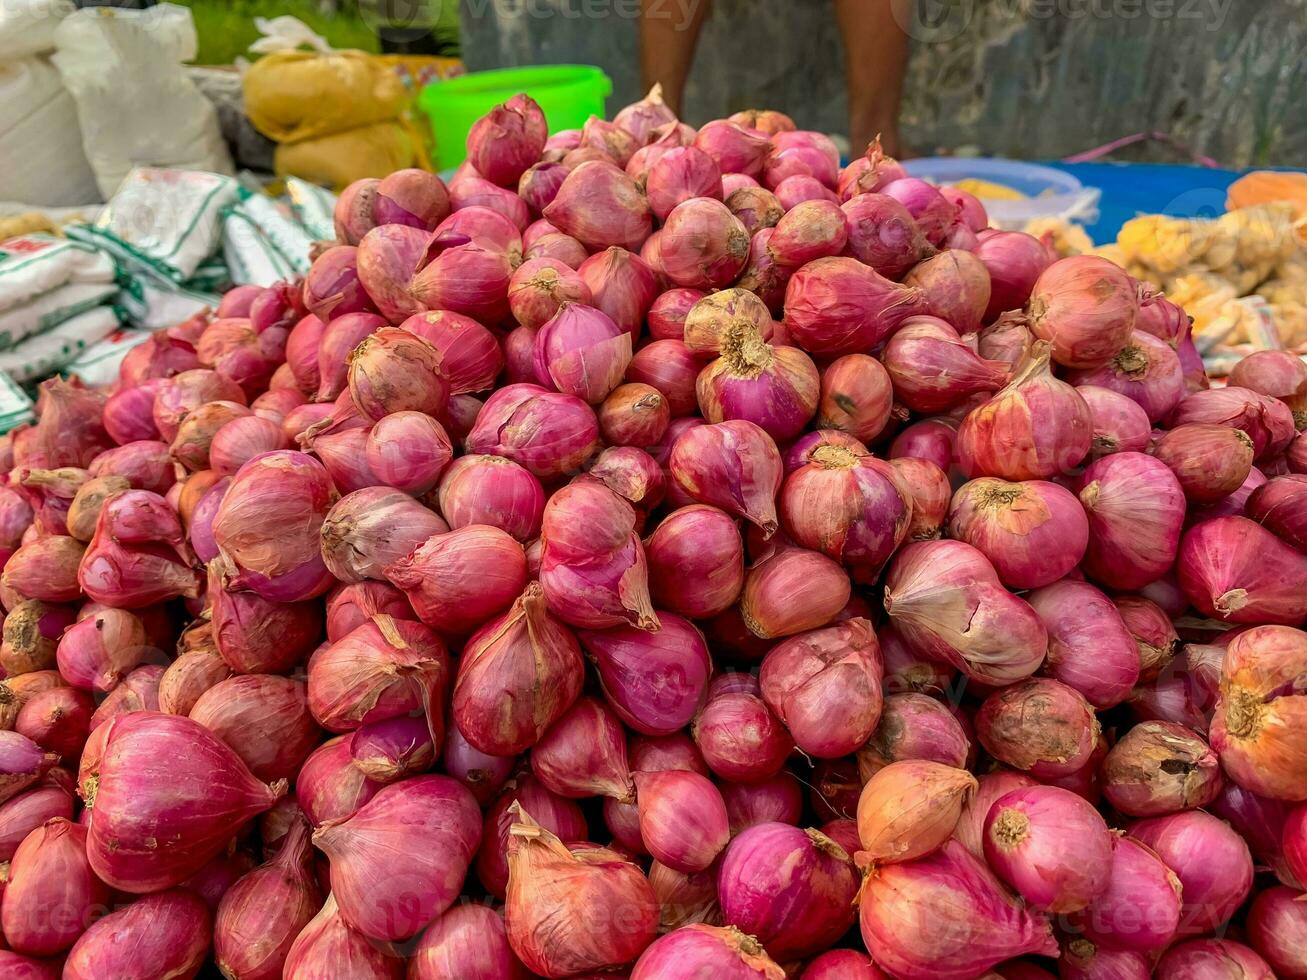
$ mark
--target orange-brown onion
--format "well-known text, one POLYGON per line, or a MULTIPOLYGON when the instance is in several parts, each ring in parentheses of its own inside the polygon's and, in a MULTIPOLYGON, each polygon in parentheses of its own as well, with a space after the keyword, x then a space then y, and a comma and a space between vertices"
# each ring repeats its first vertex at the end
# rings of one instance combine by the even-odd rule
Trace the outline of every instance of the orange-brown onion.
POLYGON ((1307 697, 1297 692, 1296 680, 1307 667, 1307 633, 1286 626, 1270 625, 1253 628, 1236 636, 1230 643, 1222 670, 1221 691, 1210 729, 1211 744, 1220 756, 1224 772, 1244 789, 1275 799, 1298 801, 1307 799, 1307 697))
POLYGON ((1009 684, 1030 676, 1044 659, 1047 646, 1047 632, 1029 603, 1007 592, 985 555, 971 546, 958 541, 929 541, 912 543, 900 551, 889 568, 884 599, 885 609, 909 647, 922 654, 951 664, 974 679, 989 684, 1009 684))
POLYGON ((854 353, 835 359, 821 373, 820 397, 817 424, 819 428, 845 431, 864 443, 874 441, 890 422, 894 391, 889 375, 880 361, 866 354, 854 353))
POLYGON ((1131 817, 1152 817, 1205 806, 1218 796, 1223 782, 1218 758, 1201 736, 1179 724, 1159 721, 1145 721, 1134 726, 1112 747, 1103 763, 1102 778, 1104 795, 1117 811, 1131 817))
POLYGON ((946 473, 938 466, 929 460, 913 457, 901 457, 890 460, 890 465, 903 488, 912 502, 912 515, 909 525, 906 539, 912 541, 930 540, 940 537, 952 496, 952 489, 946 473))
POLYGON ((934 851, 953 835, 964 806, 977 786, 975 778, 966 770, 934 762, 913 760, 893 763, 873 775, 863 788, 857 807, 858 832, 866 859, 879 865, 916 860, 934 851))

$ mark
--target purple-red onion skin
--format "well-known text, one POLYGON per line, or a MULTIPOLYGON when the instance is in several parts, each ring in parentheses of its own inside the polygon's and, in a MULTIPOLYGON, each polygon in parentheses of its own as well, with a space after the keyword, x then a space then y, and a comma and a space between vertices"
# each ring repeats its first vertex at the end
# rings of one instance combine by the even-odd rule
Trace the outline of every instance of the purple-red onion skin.
POLYGON ((718 892, 724 920, 757 938, 775 959, 784 960, 803 957, 828 946, 853 923, 852 901, 857 889, 858 877, 848 854, 821 832, 771 822, 750 828, 731 841, 722 859, 718 879, 718 892))
POLYGON ((929 980, 943 976, 960 978, 979 975, 1003 961, 1026 954, 1056 955, 1057 947, 1048 920, 1014 900, 984 864, 960 844, 950 841, 934 854, 915 862, 886 866, 868 876, 861 897, 861 934, 875 961, 901 980, 929 980), (962 908, 969 910, 967 915, 956 914, 962 908))
POLYGON ((527 980, 526 971, 508 944, 502 914, 484 905, 468 903, 452 907, 429 926, 416 945, 408 969, 409 980, 449 980, 456 977, 466 980, 527 980))
POLYGON ((791 732, 799 749, 818 758, 832 759, 851 754, 868 740, 880 719, 882 662, 878 642, 868 620, 852 619, 834 626, 793 636, 774 646, 762 663, 760 678, 764 700, 791 732))
POLYGON ((1130 836, 1153 849, 1181 881, 1183 905, 1177 936, 1200 935, 1217 928, 1234 913, 1249 895, 1253 882, 1253 863, 1247 843, 1226 823, 1199 809, 1177 814, 1138 821, 1128 826, 1130 836), (1204 854, 1204 860, 1192 861, 1193 854, 1204 854))
POLYGON ((1224 977, 1237 977, 1249 980, 1274 980, 1275 975, 1267 963, 1251 948, 1241 943, 1226 939, 1196 939, 1171 946, 1156 964, 1156 976, 1161 980, 1217 980, 1224 977))
POLYGON ((98 782, 95 792, 96 813, 88 843, 88 856, 98 876, 117 889, 139 893, 168 887, 189 877, 222 849, 240 823, 271 807, 285 793, 285 781, 270 786, 253 778, 239 756, 198 723, 184 717, 139 711, 114 718, 98 768, 98 782), (214 794, 215 786, 223 787, 221 795, 214 794))
POLYGON ((1106 889, 1110 878, 1112 837, 1102 817, 1091 805, 1070 791, 1054 787, 1031 787, 1011 791, 993 804, 984 824, 984 854, 991 867, 1033 906, 1054 913, 1069 913, 1083 910, 1106 889))
POLYGON ((630 975, 631 980, 657 980, 679 974, 717 977, 721 980, 781 980, 786 974, 755 938, 732 926, 720 927, 703 923, 688 923, 672 930, 651 944, 641 956, 630 975))
POLYGON ((63 973, 64 980, 97 980, 117 976, 193 977, 198 973, 207 955, 211 939, 211 917, 201 898, 186 889, 173 889, 138 898, 129 905, 111 913, 90 926, 74 946, 65 962, 63 973))
POLYGON ((1084 511, 1073 494, 1057 484, 1044 481, 1009 482, 992 478, 980 478, 963 485, 953 496, 948 519, 948 535, 976 547, 990 560, 1003 583, 1013 589, 1037 588, 1056 582, 1079 564, 1087 548, 1089 531, 1084 511))
POLYGON ((331 859, 331 887, 345 921, 365 935, 386 942, 411 937, 452 904, 463 887, 464 878, 482 837, 481 812, 467 787, 446 775, 415 776, 384 788, 352 816, 322 825, 314 834, 314 844, 331 859))
POLYGON ((1141 666, 1138 646, 1109 598, 1089 583, 1067 579, 1040 588, 1029 594, 1028 599, 1049 633, 1049 650, 1045 667, 1047 673, 1076 690, 1098 710, 1112 707, 1127 699, 1140 677, 1141 666))

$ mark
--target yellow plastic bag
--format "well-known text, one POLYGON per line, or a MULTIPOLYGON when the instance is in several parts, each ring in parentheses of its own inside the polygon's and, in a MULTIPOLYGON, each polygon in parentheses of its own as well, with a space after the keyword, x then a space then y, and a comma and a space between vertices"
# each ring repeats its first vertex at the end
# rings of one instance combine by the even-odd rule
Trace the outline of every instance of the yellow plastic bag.
POLYGON ((355 179, 366 177, 383 177, 397 170, 414 166, 417 161, 413 143, 403 125, 395 121, 384 121, 312 139, 279 144, 275 150, 274 166, 277 176, 284 177, 293 175, 318 184, 330 185, 338 192, 355 179))
MULTIPOLYGON (((410 97, 395 70, 379 58, 360 51, 346 50, 325 53, 305 51, 279 51, 266 55, 251 65, 244 75, 245 111, 257 130, 278 143, 299 143, 395 119, 403 112, 410 97)), ((299 176, 310 177, 309 173, 297 172, 299 176)))

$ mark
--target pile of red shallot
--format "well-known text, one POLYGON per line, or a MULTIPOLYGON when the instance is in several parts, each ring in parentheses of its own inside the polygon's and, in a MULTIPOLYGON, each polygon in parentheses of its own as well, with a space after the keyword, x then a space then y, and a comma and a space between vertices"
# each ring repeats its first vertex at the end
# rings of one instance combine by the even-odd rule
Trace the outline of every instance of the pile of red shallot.
POLYGON ((1099 256, 1058 257, 1031 235, 993 229, 975 197, 909 177, 876 146, 841 170, 832 142, 768 110, 686 127, 653 95, 606 120, 550 136, 538 105, 519 95, 477 122, 453 180, 411 170, 351 185, 304 281, 232 289, 217 309, 163 330, 130 353, 107 391, 56 379, 42 384, 38 422, 1 440, 0 643, 0 974, 7 978, 188 978, 215 969, 230 980, 599 980, 1138 979, 1305 980, 1307 961, 1307 434, 1307 365, 1287 352, 1257 352, 1210 388, 1183 310, 1099 256))

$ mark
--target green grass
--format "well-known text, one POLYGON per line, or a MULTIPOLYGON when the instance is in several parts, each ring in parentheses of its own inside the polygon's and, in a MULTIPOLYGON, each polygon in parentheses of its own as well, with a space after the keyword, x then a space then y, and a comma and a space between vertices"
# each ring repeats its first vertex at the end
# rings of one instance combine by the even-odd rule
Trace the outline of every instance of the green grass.
MULTIPOLYGON (((238 55, 247 55, 247 47, 260 36, 254 25, 254 17, 296 16, 336 48, 353 48, 373 52, 380 52, 380 43, 372 28, 359 14, 356 4, 344 2, 340 13, 325 12, 317 0, 175 0, 192 10, 199 40, 196 64, 217 65, 232 63, 238 55)), ((451 41, 441 53, 456 55, 457 21, 457 4, 445 2, 442 6, 442 21, 436 31, 437 36, 451 41)))

